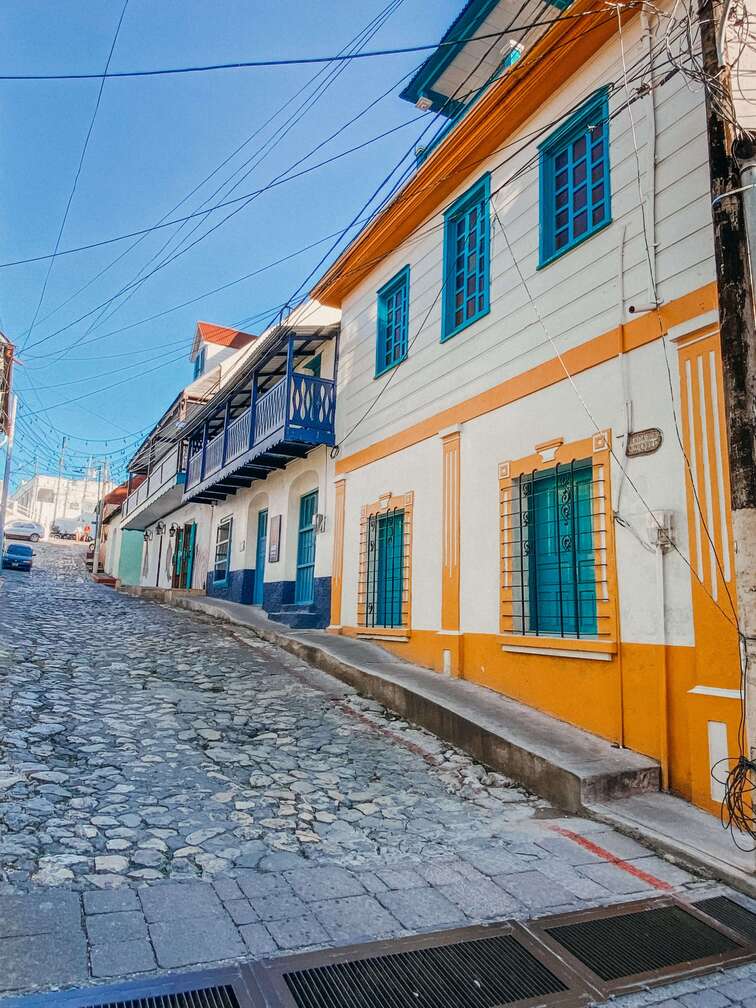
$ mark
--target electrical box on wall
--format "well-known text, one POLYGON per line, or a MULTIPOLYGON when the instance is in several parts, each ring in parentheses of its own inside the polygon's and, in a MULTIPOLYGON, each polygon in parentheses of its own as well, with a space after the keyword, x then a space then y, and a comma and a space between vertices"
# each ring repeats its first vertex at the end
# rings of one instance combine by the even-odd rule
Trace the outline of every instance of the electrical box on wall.
POLYGON ((660 546, 664 549, 670 549, 674 543, 674 512, 666 510, 655 510, 649 512, 647 516, 647 537, 650 544, 654 546, 660 546))

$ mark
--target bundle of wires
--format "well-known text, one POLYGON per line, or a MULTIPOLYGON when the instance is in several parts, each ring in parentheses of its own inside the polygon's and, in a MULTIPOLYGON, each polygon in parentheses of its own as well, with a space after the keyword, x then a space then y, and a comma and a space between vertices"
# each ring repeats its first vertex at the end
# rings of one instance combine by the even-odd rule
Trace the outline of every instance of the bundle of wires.
POLYGON ((748 655, 746 638, 741 634, 741 712, 738 730, 738 756, 720 761, 712 770, 712 777, 724 786, 724 795, 721 806, 721 824, 730 831, 733 841, 740 849, 751 852, 756 850, 756 762, 747 755, 747 685, 748 655))

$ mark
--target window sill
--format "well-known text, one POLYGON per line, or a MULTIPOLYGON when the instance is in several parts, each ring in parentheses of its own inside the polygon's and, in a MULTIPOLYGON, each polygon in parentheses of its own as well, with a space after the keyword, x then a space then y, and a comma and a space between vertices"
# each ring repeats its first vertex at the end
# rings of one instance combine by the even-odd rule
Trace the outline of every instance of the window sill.
POLYGON ((519 654, 531 654, 608 661, 616 654, 618 649, 616 641, 608 640, 542 637, 538 636, 501 635, 501 647, 504 652, 519 654))
POLYGON ((356 636, 358 639, 369 640, 401 642, 409 642, 410 638, 410 632, 405 628, 394 629, 390 628, 381 629, 376 628, 371 630, 358 630, 356 636))
POLYGON ((485 309, 478 314, 474 316, 458 327, 448 332, 443 331, 439 342, 444 343, 449 341, 462 332, 490 313, 490 303, 485 309))
POLYGON ((540 270, 550 265, 573 250, 579 247, 587 241, 600 233, 612 224, 611 216, 607 221, 588 232, 579 239, 551 254, 547 257, 539 260, 536 269, 540 270))
POLYGON ((374 374, 374 379, 377 379, 382 376, 393 370, 407 359, 407 352, 400 358, 391 364, 379 370, 377 368, 374 374))

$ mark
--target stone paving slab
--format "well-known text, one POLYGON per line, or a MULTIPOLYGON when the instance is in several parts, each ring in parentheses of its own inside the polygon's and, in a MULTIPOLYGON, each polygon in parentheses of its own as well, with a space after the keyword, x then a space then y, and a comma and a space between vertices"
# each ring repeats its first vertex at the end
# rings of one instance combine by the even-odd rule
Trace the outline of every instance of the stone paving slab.
MULTIPOLYGON (((8 576, 0 611, 0 992, 12 994, 251 959, 510 917, 599 905, 673 888, 684 896, 706 891, 700 878, 632 843, 607 825, 562 813, 434 737, 406 723, 275 647, 179 611, 114 594, 83 577, 74 550, 43 545, 32 578, 8 576), (614 861, 624 858, 658 881, 644 884, 614 861), (590 838, 599 851, 590 855, 558 828, 590 838), (39 603, 33 639, 27 634, 30 597, 39 603)), ((669 1000, 713 989, 730 1004, 753 1008, 752 973, 732 971, 671 992, 669 1000)))

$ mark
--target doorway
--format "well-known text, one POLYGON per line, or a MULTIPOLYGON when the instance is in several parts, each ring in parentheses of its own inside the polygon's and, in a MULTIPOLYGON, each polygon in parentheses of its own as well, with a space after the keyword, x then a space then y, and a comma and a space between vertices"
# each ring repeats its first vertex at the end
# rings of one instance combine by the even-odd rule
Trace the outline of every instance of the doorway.
POLYGON ((252 604, 263 606, 264 594, 264 580, 267 545, 268 511, 265 509, 258 512, 255 570, 252 604))
POLYGON ((297 548, 297 563, 295 589, 295 604, 308 605, 314 601, 315 538, 315 515, 317 510, 318 494, 317 490, 301 496, 299 512, 299 526, 297 548))
POLYGON ((191 588, 192 581, 196 534, 196 523, 191 522, 179 527, 176 533, 176 543, 172 583, 172 587, 179 589, 187 590, 191 588))

